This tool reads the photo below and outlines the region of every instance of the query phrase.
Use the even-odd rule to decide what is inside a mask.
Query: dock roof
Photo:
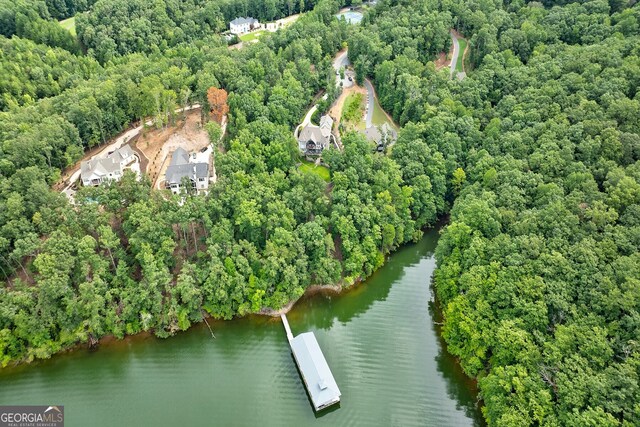
[[[290,341],[292,352],[300,370],[315,409],[317,411],[338,402],[341,393],[337,385],[313,332],[307,332],[297,336]]]

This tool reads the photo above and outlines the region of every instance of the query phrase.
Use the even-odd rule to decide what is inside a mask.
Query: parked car
[[[209,147],[207,146],[203,147],[200,151],[202,153],[206,152],[207,151]]]

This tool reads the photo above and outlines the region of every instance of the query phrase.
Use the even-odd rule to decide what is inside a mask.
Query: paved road
[[[315,104],[306,114],[301,124],[296,127],[294,131],[294,136],[297,140],[299,132],[302,128],[311,122],[311,118],[317,109],[319,105]],[[328,96],[328,94],[324,94],[322,98],[320,99],[325,100],[326,100]]]
[[[452,30],[451,29],[450,33],[453,43],[453,53],[450,66],[450,77],[453,78],[455,71],[458,58],[460,52],[458,39],[454,31]]]
[[[367,91],[368,102],[366,118],[366,127],[370,127],[372,123],[372,118],[374,102],[374,96],[375,96],[373,87],[371,83],[368,79],[365,79],[365,87]],[[341,69],[339,68],[348,66],[352,64],[351,63],[348,57],[348,49],[345,49],[345,51],[338,54],[333,62],[333,66],[337,73]],[[355,83],[352,81],[348,80],[348,77],[345,73],[345,79],[342,80],[344,88],[349,87]],[[339,85],[341,80],[339,78],[336,80],[336,84]]]
[[[338,54],[333,62],[333,66],[336,73],[336,86],[340,86],[341,81],[342,83],[342,87],[345,88],[352,86],[354,84],[352,75],[352,80],[349,80],[348,76],[346,72],[345,73],[344,79],[340,79],[339,74],[339,70],[342,68],[346,68],[351,65],[351,63],[348,57],[348,49],[345,49],[345,51]]]
[[[367,79],[364,80],[364,85],[367,91],[367,108],[365,120],[366,124],[366,128],[371,127],[372,125],[372,117],[374,108],[375,96],[375,92],[371,82]]]
[[[144,127],[141,125],[125,132],[116,138],[112,143],[105,147],[98,153],[90,158],[92,159],[98,158],[105,158],[110,153],[118,149],[132,138],[139,134]],[[61,192],[67,195],[70,199],[74,196],[75,192],[71,187],[80,178],[81,170],[79,166],[78,169],[72,174],[68,180],[68,184]],[[192,106],[175,110],[176,113],[179,113],[195,109],[200,108],[200,104],[194,104]],[[148,127],[153,124],[153,120],[149,120],[145,123]]]
[[[333,61],[334,70],[338,73],[341,67],[347,67],[350,63],[348,56],[348,51],[346,48],[345,51],[337,54]],[[307,113],[301,124],[296,127],[294,131],[294,136],[297,141],[298,135],[300,130],[310,122],[312,116],[318,108],[316,103]],[[345,79],[343,79],[343,87],[347,87],[353,85],[353,81],[349,81],[345,73]],[[341,149],[341,144],[336,138],[336,145],[338,149]],[[337,86],[339,86],[341,79],[337,78],[336,81]],[[329,94],[325,94],[321,99],[326,100]]]

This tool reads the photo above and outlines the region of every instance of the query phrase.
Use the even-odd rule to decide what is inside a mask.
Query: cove
[[[341,426],[356,425],[379,426],[483,426],[474,383],[465,376],[453,358],[447,354],[435,324],[430,283],[435,264],[433,254],[439,233],[435,230],[426,233],[418,243],[405,246],[392,254],[383,267],[363,283],[339,295],[324,293],[303,297],[287,315],[294,334],[313,330],[342,392],[340,407],[315,415],[292,358],[280,319],[261,316],[252,316],[231,321],[209,322],[217,338],[212,338],[204,322],[165,341],[149,336],[135,336],[101,345],[98,351],[79,350],[55,356],[51,359],[0,370],[0,405],[24,404],[65,405],[66,426],[181,426],[210,425],[233,426],[255,425],[268,426]]]

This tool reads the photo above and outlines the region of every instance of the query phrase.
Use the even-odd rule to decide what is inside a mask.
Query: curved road
[[[365,119],[366,124],[366,128],[372,127],[372,117],[374,108],[375,96],[375,92],[373,87],[370,81],[365,78],[364,85],[367,91],[367,101],[368,99],[367,107],[367,111]]]
[[[459,44],[458,39],[454,31],[452,30],[451,29],[450,33],[453,43],[453,53],[450,66],[450,77],[453,78],[459,54]]]
[[[367,92],[367,110],[365,118],[366,127],[372,126],[372,121],[375,98],[375,91],[371,82],[367,79],[364,80],[364,85]],[[333,61],[333,66],[336,73],[343,67],[345,68],[351,64],[348,55],[348,48],[337,54]],[[297,141],[299,131],[310,122],[310,120],[313,114],[317,109],[317,105],[314,105],[307,113],[302,123],[295,128],[294,135]],[[336,78],[336,85],[339,86],[342,80],[343,87],[353,86],[354,82],[349,80],[346,74],[344,79]],[[336,144],[340,149],[340,144],[336,142]],[[327,95],[326,93],[323,99],[326,99]]]

